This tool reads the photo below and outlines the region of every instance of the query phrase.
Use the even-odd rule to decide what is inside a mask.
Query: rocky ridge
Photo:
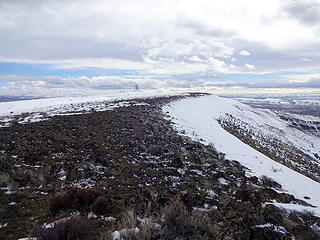
[[[0,239],[14,239],[31,236],[41,239],[294,239],[319,239],[320,219],[309,213],[288,212],[272,205],[272,201],[287,203],[297,202],[307,205],[304,201],[282,191],[280,185],[269,178],[247,177],[245,168],[236,161],[229,161],[211,145],[207,146],[178,134],[171,125],[171,121],[161,110],[163,105],[184,97],[197,97],[197,93],[185,96],[138,99],[112,110],[97,112],[92,109],[86,114],[48,117],[46,121],[23,124],[15,122],[7,128],[0,128]]]

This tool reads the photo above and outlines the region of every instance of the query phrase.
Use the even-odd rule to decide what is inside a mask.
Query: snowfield
[[[275,129],[274,134],[278,133],[282,131],[282,136],[281,140],[289,144],[297,146],[302,150],[309,154],[319,153],[320,139],[312,135],[307,135],[297,129],[288,128],[287,124],[275,115],[272,111],[264,110],[254,109],[237,101],[212,95],[203,97],[183,99],[179,101],[171,103],[163,108],[163,111],[171,117],[177,129],[195,140],[203,141],[207,144],[214,144],[217,150],[226,154],[227,159],[239,161],[243,165],[251,170],[247,174],[258,176],[265,175],[272,178],[282,185],[283,189],[298,198],[303,200],[316,207],[305,207],[300,205],[288,204],[277,204],[290,211],[295,209],[299,211],[304,210],[312,211],[316,215],[320,217],[320,183],[317,182],[283,165],[278,163],[244,143],[221,127],[217,120],[226,117],[228,114],[241,119],[254,128],[266,134],[270,134],[270,129]],[[304,196],[310,198],[305,200]]]
[[[127,103],[123,100],[128,100],[140,98],[159,97],[163,96],[180,95],[176,93],[158,92],[126,91],[125,92],[116,92],[111,92],[105,95],[72,97],[62,97],[27,100],[8,102],[0,102],[0,127],[5,127],[10,125],[10,121],[18,117],[19,123],[27,123],[41,121],[46,119],[46,117],[54,116],[58,115],[79,114],[93,110],[98,111],[102,111],[111,110],[116,107],[124,106]],[[116,101],[123,101],[116,104],[107,104]],[[25,115],[22,117],[19,115]]]
[[[8,102],[0,102],[0,116],[5,116],[16,115],[21,114],[27,112],[35,112],[48,111],[56,109],[64,109],[64,107],[70,107],[71,104],[75,105],[79,104],[88,103],[99,103],[107,101],[109,102],[113,101],[122,100],[126,100],[138,98],[153,97],[166,96],[171,94],[160,92],[141,92],[139,91],[135,92],[131,92],[111,92],[106,95],[89,96],[71,97],[67,97],[47,98],[41,99],[27,100]]]

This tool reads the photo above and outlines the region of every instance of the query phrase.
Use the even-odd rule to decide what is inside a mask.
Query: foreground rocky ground
[[[110,111],[98,112],[92,111],[88,114],[51,117],[46,121],[22,125],[14,122],[12,126],[0,129],[0,239],[14,239],[31,236],[40,239],[206,239],[319,239],[320,219],[309,213],[286,212],[269,203],[273,201],[288,203],[305,203],[291,195],[281,192],[281,186],[268,177],[259,178],[246,176],[244,167],[237,162],[228,160],[212,146],[207,146],[180,135],[173,129],[170,121],[161,110],[162,106],[183,97],[183,96],[135,100],[130,104]]]

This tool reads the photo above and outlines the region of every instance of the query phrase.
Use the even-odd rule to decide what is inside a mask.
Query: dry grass
[[[153,218],[145,218],[144,220],[140,219],[140,221],[137,216],[133,210],[128,210],[127,212],[123,214],[118,226],[118,231],[120,238],[119,240],[148,240],[152,238],[152,236],[155,232],[155,227],[154,229],[155,224]],[[112,233],[108,233],[103,239],[104,240],[108,240],[112,239]]]
[[[214,238],[214,234],[211,232],[209,224],[210,224],[210,220],[209,220],[204,212],[197,211],[193,211],[192,213],[188,212],[186,208],[180,200],[174,199],[163,209],[163,221],[165,226],[163,230],[162,235],[163,239],[174,239],[178,238],[193,239],[210,239]]]

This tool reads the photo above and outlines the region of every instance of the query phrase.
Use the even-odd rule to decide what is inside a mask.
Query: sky
[[[320,0],[270,0],[266,1],[246,0],[196,0],[163,0],[159,1],[141,0],[76,0],[0,0],[0,95],[16,95],[49,96],[100,93],[106,90],[129,88],[137,84],[140,89],[152,90],[193,89],[255,91],[269,91],[274,88],[277,92],[298,91],[320,92]]]

